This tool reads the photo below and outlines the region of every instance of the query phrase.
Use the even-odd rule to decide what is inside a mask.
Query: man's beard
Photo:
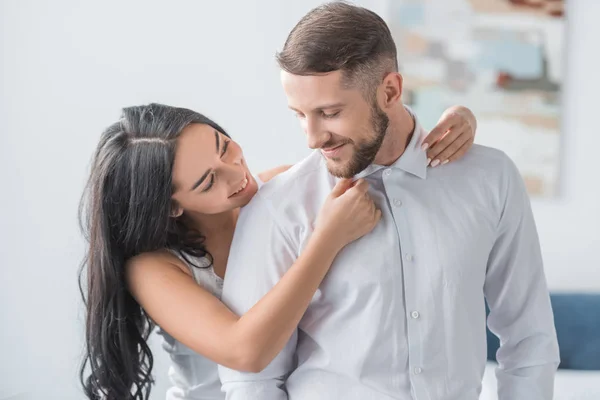
[[[339,178],[350,178],[360,173],[372,164],[381,146],[386,135],[389,124],[389,118],[375,103],[372,107],[371,118],[371,123],[372,129],[375,135],[374,138],[358,144],[349,143],[354,147],[354,152],[351,158],[345,165],[337,166],[327,164],[328,169],[331,174]]]

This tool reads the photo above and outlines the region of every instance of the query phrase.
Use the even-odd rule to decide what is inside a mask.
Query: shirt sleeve
[[[523,180],[513,162],[506,157],[501,193],[503,200],[501,215],[497,228],[497,237],[488,262],[484,291],[490,310],[488,321],[489,330],[500,338],[500,347],[497,353],[498,367],[496,371],[499,400],[551,400],[553,396],[554,376],[559,363],[559,355],[553,315],[543,265],[539,241],[530,203]]]
[[[223,301],[235,314],[242,315],[258,302],[278,281],[297,258],[297,247],[291,239],[280,227],[266,199],[260,197],[260,192],[240,213],[230,252],[222,297]],[[226,393],[226,400],[279,400],[288,398],[284,384],[286,378],[293,369],[297,335],[296,331],[279,355],[261,373],[246,373],[219,366],[219,374],[222,384],[222,391]]]

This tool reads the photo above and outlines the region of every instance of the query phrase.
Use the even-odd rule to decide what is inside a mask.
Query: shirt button
[[[414,319],[418,319],[420,317],[420,313],[417,311],[412,311],[411,313],[411,317]]]
[[[405,259],[410,262],[414,260],[414,257],[410,254],[406,253],[405,255]]]
[[[413,371],[415,375],[418,375],[422,373],[422,369],[418,367],[415,367]]]
[[[386,176],[386,177],[391,175],[392,172],[391,169],[386,169],[384,172],[384,176]]]
[[[393,202],[394,206],[397,207],[401,207],[403,203],[402,202],[400,199],[394,199]]]

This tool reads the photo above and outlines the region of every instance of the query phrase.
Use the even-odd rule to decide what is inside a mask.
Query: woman
[[[264,368],[286,344],[338,252],[347,244],[371,231],[382,215],[368,195],[366,181],[340,180],[323,205],[308,246],[277,285],[245,315],[237,317],[219,299],[229,251],[239,209],[250,201],[261,183],[284,169],[276,169],[253,178],[247,167],[240,148],[219,125],[202,115],[186,109],[154,104],[123,109],[122,118],[103,133],[92,164],[91,173],[82,204],[86,211],[85,226],[90,246],[83,266],[87,271],[86,331],[87,353],[81,376],[87,397],[91,399],[147,399],[151,388],[152,355],[146,341],[156,323],[173,362],[170,374],[173,385],[167,397],[173,399],[223,399],[217,373],[217,363],[239,370],[258,371]],[[473,130],[460,128],[431,147],[435,153],[448,146],[448,141],[463,142],[465,133],[472,142]],[[473,118],[468,112],[443,119],[441,127],[453,118],[455,128]],[[244,180],[231,180],[244,172]],[[88,362],[92,373],[85,378]]]

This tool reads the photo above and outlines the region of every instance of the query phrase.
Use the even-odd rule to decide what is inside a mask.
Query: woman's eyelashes
[[[221,153],[221,157],[225,154],[228,148],[230,141],[231,140],[225,140],[224,143]]]
[[[210,176],[209,184],[202,190],[202,192],[206,192],[210,190],[214,184],[215,180],[215,174],[213,171]],[[224,140],[224,143],[222,147],[221,153],[221,157],[222,157],[226,154],[230,141],[231,140]]]

